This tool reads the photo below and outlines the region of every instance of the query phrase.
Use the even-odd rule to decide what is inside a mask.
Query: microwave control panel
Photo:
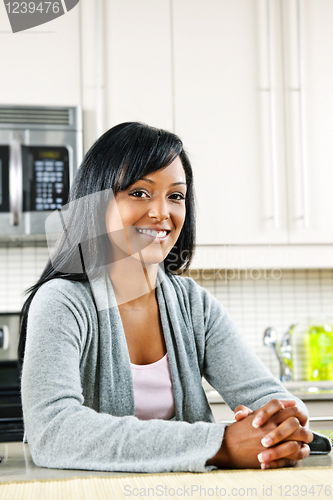
[[[28,167],[26,173],[29,175],[24,176],[24,195],[23,197],[24,211],[46,211],[59,209],[68,202],[69,188],[69,157],[68,150],[64,147],[24,147],[23,156],[25,156],[24,164]]]

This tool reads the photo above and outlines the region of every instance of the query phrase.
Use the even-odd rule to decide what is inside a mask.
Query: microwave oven
[[[80,107],[4,106],[0,106],[0,238],[35,235],[45,235],[45,220],[54,210],[59,209],[67,203],[70,187],[75,174],[82,160],[82,113]]]

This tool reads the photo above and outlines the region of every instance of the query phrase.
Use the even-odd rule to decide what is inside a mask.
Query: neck
[[[144,267],[141,261],[132,257],[119,260],[109,265],[108,269],[110,278],[112,282],[113,288],[118,306],[123,308],[138,309],[146,308],[156,301],[156,284],[158,268],[158,264],[151,264]]]

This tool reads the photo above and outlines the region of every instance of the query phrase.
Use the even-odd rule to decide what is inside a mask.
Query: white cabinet
[[[270,127],[267,54],[265,47],[265,12],[257,0],[214,0],[207,2],[199,0],[186,0],[174,3],[175,105],[176,131],[181,137],[190,154],[195,173],[195,184],[198,207],[198,244],[287,243],[287,217],[286,204],[281,204],[279,229],[274,227],[273,172],[270,163]],[[279,169],[277,182],[280,196],[285,183],[285,170]],[[278,108],[277,119],[282,127],[282,100]],[[280,165],[283,160],[282,145],[278,150]],[[275,59],[280,60],[282,55],[278,52]],[[284,138],[280,135],[279,144]]]
[[[80,6],[75,7],[67,13],[50,22],[32,29],[12,34],[4,3],[0,4],[0,23],[1,39],[0,62],[1,71],[0,88],[1,104],[26,105],[48,105],[75,106],[81,104],[80,53]]]
[[[306,162],[302,171],[300,152],[301,139],[299,97],[297,1],[293,0],[209,0],[184,0],[173,3],[175,117],[175,130],[182,138],[191,155],[195,173],[195,183],[198,206],[198,245],[232,245],[310,243],[333,243],[333,206],[330,196],[333,185],[333,152],[330,135],[333,125],[333,95],[332,91],[333,65],[331,55],[333,47],[333,4],[324,0],[301,0],[302,10],[301,28],[303,48],[304,94],[304,135],[303,140]],[[309,227],[305,227],[304,208],[309,211]],[[270,5],[270,17],[267,9]]]
[[[172,46],[170,24],[170,0],[120,0],[97,1],[89,0],[81,4],[82,16],[82,72],[83,106],[86,111],[85,136],[85,150],[93,143],[102,132],[122,122],[138,121],[169,130],[173,130],[172,71]]]
[[[266,245],[284,246],[286,251],[288,245],[333,244],[332,204],[330,195],[333,185],[333,150],[329,133],[333,128],[333,60],[330,56],[333,48],[333,3],[326,0],[300,0],[302,7],[301,31],[303,47],[304,127],[300,127],[299,91],[297,0],[159,0],[131,0],[100,2],[100,24],[96,23],[96,4],[90,0],[81,4],[83,106],[85,110],[85,139],[86,149],[96,138],[96,134],[120,122],[136,120],[175,131],[181,137],[193,163],[198,211],[198,247],[231,245],[235,246]],[[99,51],[101,62],[98,84],[96,55]],[[312,263],[314,247],[301,265]],[[301,159],[302,129],[305,158],[303,170]],[[306,228],[304,216],[308,211],[309,224]]]
[[[323,401],[313,400],[311,401],[304,401],[308,409],[310,418],[309,419],[309,425],[312,430],[327,430],[332,429],[333,419],[333,401],[329,400]]]
[[[106,111],[105,122],[106,128],[125,121],[142,121],[150,125],[168,129],[173,129],[172,106],[172,68],[169,0],[124,0],[108,0],[105,5],[105,15],[107,28],[105,32],[105,48],[104,52],[105,64]]]
[[[301,8],[297,17],[296,1],[284,0],[283,5],[284,46],[285,64],[286,140],[288,183],[288,196],[290,228],[290,243],[333,243],[333,205],[332,201],[333,181],[333,151],[332,142],[333,120],[333,29],[333,3],[326,0],[300,0]],[[301,55],[297,49],[299,45],[298,34],[301,42]],[[305,219],[308,214],[308,228]]]

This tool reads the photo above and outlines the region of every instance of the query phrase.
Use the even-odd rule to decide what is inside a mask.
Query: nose
[[[156,200],[152,200],[149,208],[148,215],[150,218],[154,218],[159,220],[160,221],[164,220],[168,218],[169,218],[169,210],[167,200],[163,199],[165,198],[160,197],[155,199]]]

